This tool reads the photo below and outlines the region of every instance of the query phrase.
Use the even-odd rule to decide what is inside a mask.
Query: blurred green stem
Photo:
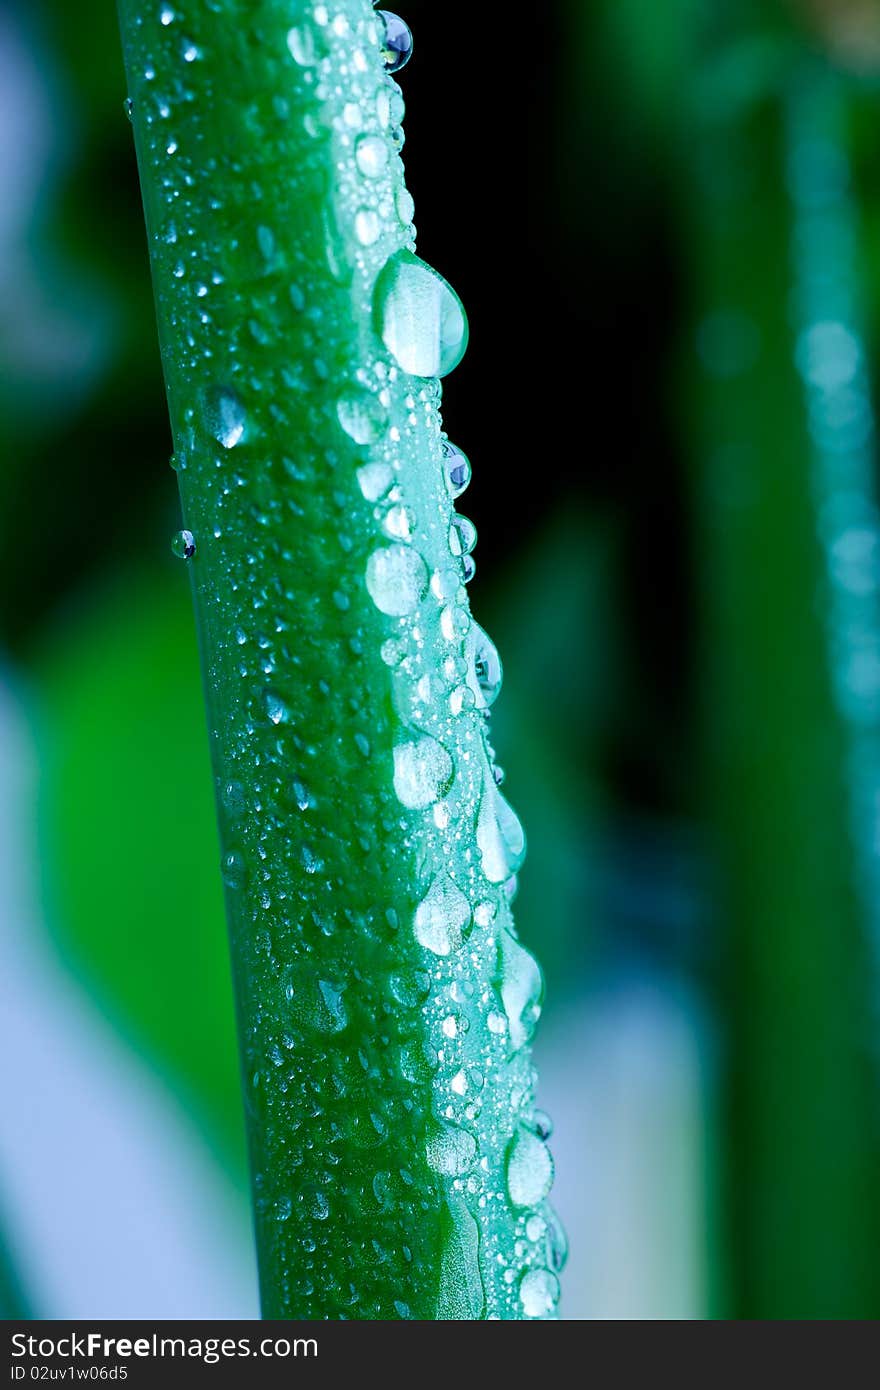
[[[797,374],[793,315],[808,333],[803,282],[793,284],[792,265],[803,266],[806,237],[827,288],[843,273],[833,209],[809,227],[793,213],[788,191],[806,157],[826,163],[826,175],[846,183],[842,93],[826,73],[790,67],[782,81],[757,94],[748,77],[738,86],[743,98],[722,109],[707,73],[698,109],[688,111],[687,246],[697,308],[684,400],[698,467],[694,477],[695,570],[700,577],[703,666],[699,693],[703,717],[705,786],[720,857],[728,937],[719,985],[729,1021],[726,1191],[732,1316],[749,1318],[872,1317],[880,1311],[874,1268],[879,1234],[875,1077],[870,1055],[876,982],[869,943],[878,908],[876,881],[866,893],[852,799],[858,780],[874,776],[839,688],[858,671],[841,671],[840,615],[825,541],[847,505],[869,516],[874,503],[846,495],[846,479],[817,478],[817,440],[848,423],[817,412]],[[803,132],[804,116],[829,107],[834,127]],[[733,79],[738,54],[730,52],[723,65]],[[740,50],[744,66],[755,49],[744,43]],[[840,432],[830,451],[847,448]],[[803,373],[804,335],[796,357]],[[800,92],[796,110],[786,94]]]

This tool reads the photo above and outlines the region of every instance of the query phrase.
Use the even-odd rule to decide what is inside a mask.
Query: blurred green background
[[[482,532],[471,602],[506,662],[494,736],[532,846],[516,909],[520,931],[545,964],[549,997],[537,1051],[542,1102],[555,1118],[556,1200],[572,1244],[562,1301],[565,1318],[842,1318],[880,1315],[880,545],[875,412],[880,314],[880,4],[872,0],[550,0],[531,16],[465,12],[411,0],[416,55],[402,78],[407,105],[405,157],[423,254],[455,283],[471,314],[471,349],[445,393],[445,424],[475,465],[465,508]],[[113,0],[9,0],[0,14],[0,394],[6,437],[0,480],[0,922],[4,1101],[0,1123],[0,1313],[47,1317],[255,1316],[256,1299],[212,789],[188,585],[168,541],[179,521]]]

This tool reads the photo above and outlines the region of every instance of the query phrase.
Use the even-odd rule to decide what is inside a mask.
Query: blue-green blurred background
[[[542,1104],[555,1115],[556,1201],[571,1238],[562,1314],[570,1318],[836,1318],[880,1315],[880,543],[875,413],[880,342],[880,3],[870,0],[551,0],[528,15],[505,7],[464,9],[411,0],[416,55],[405,73],[407,164],[423,254],[455,283],[471,314],[471,349],[445,391],[445,423],[475,465],[466,508],[481,530],[473,608],[497,641],[507,670],[494,737],[532,845],[516,909],[520,930],[546,967],[549,996],[537,1050]],[[212,791],[187,582],[168,545],[178,515],[113,0],[8,0],[0,12],[0,388],[4,441],[0,486],[0,1053],[0,1312],[45,1317],[255,1316],[257,1309]]]

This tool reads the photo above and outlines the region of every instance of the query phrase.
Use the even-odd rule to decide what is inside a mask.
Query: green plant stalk
[[[529,1040],[541,1006],[541,973],[515,936],[508,903],[522,850],[520,826],[496,789],[484,715],[498,685],[494,650],[470,618],[460,559],[453,552],[437,379],[410,375],[380,337],[388,260],[412,248],[414,235],[394,128],[401,111],[399,90],[382,68],[376,20],[366,0],[338,0],[325,8],[292,0],[120,0],[121,24],[169,404],[199,630],[224,863],[264,1315],[303,1318],[552,1317],[563,1243],[546,1198],[552,1176],[544,1119],[534,1112]],[[431,304],[399,331],[424,346]]]
[[[702,104],[688,112],[685,163],[688,173],[687,240],[696,311],[684,400],[695,457],[695,569],[701,578],[703,663],[701,677],[704,789],[719,852],[726,916],[726,944],[718,991],[728,1023],[725,1199],[730,1267],[728,1316],[750,1318],[873,1317],[878,1309],[874,1269],[880,1221],[876,1187],[876,1074],[869,1054],[875,984],[869,946],[877,899],[865,894],[848,801],[852,780],[871,771],[852,757],[850,721],[835,698],[832,653],[845,634],[835,623],[821,535],[828,535],[832,514],[820,492],[796,360],[793,246],[803,255],[808,244],[794,221],[785,175],[791,178],[793,148],[783,110],[796,65],[779,66],[762,91],[748,80],[750,44],[724,55],[731,105],[714,102],[722,86],[706,72]],[[826,238],[830,286],[841,269],[838,245]]]

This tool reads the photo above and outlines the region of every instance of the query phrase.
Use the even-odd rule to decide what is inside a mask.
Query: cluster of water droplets
[[[215,476],[213,514],[202,514],[202,532],[179,531],[173,551],[196,565],[223,549],[244,495],[251,499],[253,551],[211,603],[231,615],[222,644],[227,670],[238,670],[245,689],[243,735],[231,755],[264,770],[256,806],[233,774],[221,785],[226,890],[253,907],[254,973],[278,979],[283,1023],[268,1060],[258,1054],[261,1002],[253,1002],[251,1104],[275,1105],[270,1095],[305,1097],[341,1144],[379,1154],[390,1131],[416,1121],[406,1086],[429,1090],[423,1158],[444,1204],[439,1317],[548,1317],[556,1311],[566,1241],[547,1198],[553,1178],[548,1119],[536,1110],[529,1044],[541,1011],[543,982],[536,960],[517,938],[510,910],[525,852],[524,830],[505,796],[486,720],[503,682],[501,663],[492,641],[470,614],[466,585],[474,573],[475,526],[454,507],[471,479],[471,462],[441,431],[440,380],[455,368],[467,347],[467,317],[453,288],[415,253],[413,205],[402,174],[404,100],[394,77],[413,50],[408,27],[386,10],[365,21],[355,0],[305,6],[283,38],[292,91],[273,98],[279,128],[295,119],[315,145],[315,168],[329,149],[337,197],[321,223],[327,289],[349,300],[364,327],[358,360],[339,366],[319,299],[283,228],[261,223],[255,243],[204,248],[190,232],[204,223],[188,216],[191,156],[162,114],[188,99],[185,75],[172,98],[153,92],[148,69],[136,100],[150,103],[147,123],[167,169],[167,200],[153,223],[178,288],[166,314],[186,348],[174,366],[180,379],[199,382],[174,454],[185,496],[188,460],[208,444]],[[310,830],[323,798],[321,738],[339,744],[339,726],[354,730],[344,748],[355,780],[387,760],[390,804],[379,799],[360,824],[363,853],[377,862],[391,842],[418,871],[418,899],[360,913],[345,924],[378,944],[406,933],[418,969],[391,971],[390,1005],[409,1022],[396,1043],[402,1091],[369,1055],[360,1056],[364,1085],[386,1094],[354,1132],[348,1083],[338,1080],[336,1104],[314,1091],[296,1060],[305,1037],[318,1073],[342,1074],[346,1038],[370,983],[320,964],[340,926],[332,867],[341,851],[330,828]],[[356,693],[335,713],[332,671],[309,696],[327,701],[326,728],[310,703],[309,728],[298,718],[297,671],[309,650],[326,644],[326,612],[300,602],[301,578],[283,528],[300,524],[310,481],[338,499],[336,619],[346,637],[338,668],[356,666],[371,643],[379,649],[393,706],[386,726]],[[321,1258],[321,1231],[341,1186],[330,1148],[321,1181],[302,1188],[297,1211],[257,1173],[258,1218],[306,1231],[295,1272],[280,1240],[276,1281],[289,1284],[292,1307],[330,1275]],[[378,1158],[365,1196],[382,1213],[406,1208],[411,1228],[434,1200],[415,1174],[385,1168]],[[339,443],[320,458],[284,446],[287,398],[314,402],[314,438],[327,437],[323,401],[329,399]],[[307,344],[277,377],[247,369],[257,348],[278,341],[293,318]],[[220,294],[233,260],[261,289],[230,323]],[[300,900],[272,872],[278,828],[291,815],[302,823],[288,866]],[[294,1170],[310,1143],[298,1117],[273,1135]],[[279,587],[248,589],[271,543]],[[221,366],[207,347],[215,315],[233,346]],[[260,478],[248,468],[267,427],[276,441]],[[366,524],[353,520],[343,468],[349,468]],[[181,34],[183,69],[200,62],[199,44]],[[290,934],[297,912],[302,919],[292,968]],[[323,563],[325,541],[315,536],[310,562]],[[178,19],[166,4],[160,23],[172,32]],[[235,623],[236,605],[251,607],[248,623]],[[364,1314],[363,1292],[352,1289],[352,1307]],[[367,595],[374,619],[360,621]],[[252,825],[267,826],[252,844]]]

